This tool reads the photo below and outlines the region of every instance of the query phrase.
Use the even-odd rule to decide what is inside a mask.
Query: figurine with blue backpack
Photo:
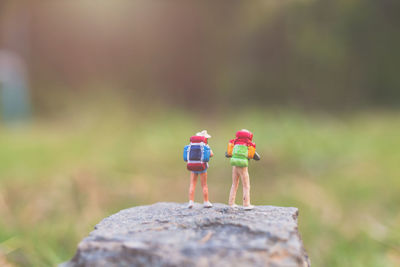
[[[186,163],[187,161],[187,168],[190,172],[190,176],[189,199],[188,208],[192,208],[194,204],[194,199],[195,189],[198,177],[200,175],[202,189],[203,191],[204,207],[209,208],[213,206],[209,201],[208,196],[207,175],[208,163],[210,159],[213,155],[212,151],[208,144],[208,139],[212,137],[210,136],[205,129],[194,136],[190,137],[190,144],[184,147],[183,158]]]
[[[230,192],[229,201],[229,205],[234,208],[238,206],[235,203],[236,194],[239,184],[239,180],[241,177],[243,188],[243,206],[245,210],[250,210],[254,208],[254,206],[250,204],[250,182],[248,170],[249,160],[252,159],[256,160],[260,160],[260,156],[256,151],[256,144],[252,142],[253,137],[253,133],[245,129],[242,129],[236,133],[236,137],[237,138],[230,140],[227,151],[225,155],[226,157],[230,158],[230,163],[233,168],[232,171],[232,186]]]

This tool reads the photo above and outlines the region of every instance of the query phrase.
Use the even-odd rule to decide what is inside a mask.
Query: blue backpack
[[[208,166],[208,162],[210,158],[210,148],[205,142],[204,137],[194,136],[190,138],[191,144],[184,147],[183,156],[184,161],[187,162],[187,169],[190,171],[202,171],[206,170]]]

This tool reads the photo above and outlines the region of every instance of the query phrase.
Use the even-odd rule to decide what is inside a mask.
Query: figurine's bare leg
[[[192,171],[190,175],[190,179],[189,196],[189,200],[193,202],[194,201],[195,189],[197,181],[198,176],[199,175],[193,172]]]
[[[213,206],[212,203],[209,202],[208,195],[207,177],[207,172],[200,174],[201,182],[202,187],[203,191],[204,205],[202,205],[206,208],[211,208]]]
[[[238,189],[239,181],[240,176],[238,171],[238,167],[234,166],[233,165],[232,172],[232,186],[230,191],[229,202],[228,202],[230,206],[235,206],[235,201],[237,189]]]
[[[248,167],[244,167],[242,168],[241,169],[241,175],[243,187],[243,206],[246,207],[251,207],[250,200],[250,182],[249,178]]]
[[[201,186],[202,186],[204,202],[208,202],[209,201],[208,197],[208,193],[207,178],[207,172],[203,173],[200,174],[201,182]]]

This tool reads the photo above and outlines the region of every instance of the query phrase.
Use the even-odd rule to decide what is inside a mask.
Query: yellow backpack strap
[[[248,146],[248,157],[249,159],[253,159],[255,154],[255,150],[256,151],[254,146]]]
[[[227,152],[228,156],[232,156],[234,145],[233,143],[229,142],[228,145]]]

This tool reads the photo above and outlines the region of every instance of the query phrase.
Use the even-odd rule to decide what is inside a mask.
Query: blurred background
[[[187,202],[189,174],[181,157],[183,147],[196,132],[206,128],[211,135],[210,144],[215,154],[210,164],[209,175],[210,201],[226,203],[231,183],[231,168],[224,156],[227,143],[240,128],[252,130],[262,160],[250,165],[253,204],[292,206],[300,208],[300,231],[313,266],[400,266],[400,110],[400,51],[400,2],[394,0],[189,1],[138,0],[134,1],[28,1],[0,0],[0,266],[53,266],[73,257],[78,242],[90,232],[99,220],[122,209],[162,201]],[[201,190],[197,190],[196,200],[201,201]]]

